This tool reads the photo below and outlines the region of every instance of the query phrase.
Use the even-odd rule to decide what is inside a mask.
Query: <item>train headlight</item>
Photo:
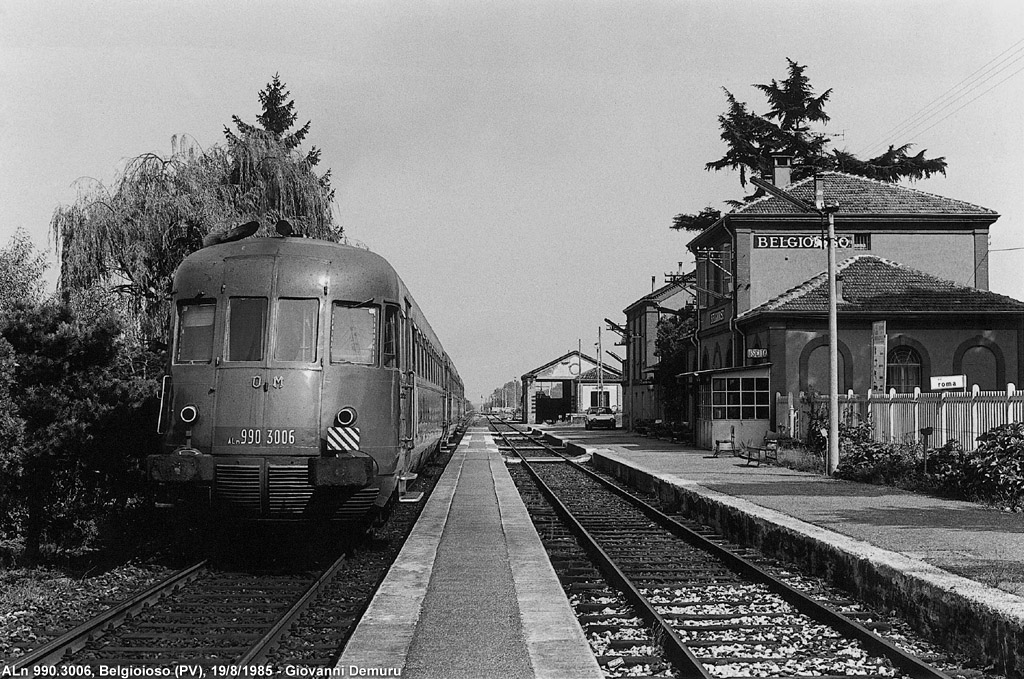
[[[337,426],[346,427],[353,425],[356,421],[357,417],[357,413],[355,409],[351,407],[344,407],[337,413],[336,418]]]
[[[180,410],[179,415],[180,419],[186,424],[191,424],[198,420],[199,414],[198,408],[194,405],[190,404],[185,406]]]

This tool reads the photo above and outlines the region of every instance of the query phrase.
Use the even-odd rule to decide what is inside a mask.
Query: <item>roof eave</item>
[[[835,215],[835,222],[891,222],[896,221],[959,222],[976,222],[993,223],[1001,216],[997,213],[973,214],[939,213],[846,213],[840,212]],[[774,222],[818,223],[822,220],[819,214],[786,213],[761,214],[753,213],[747,214],[737,213],[728,215],[731,221],[735,223]]]
[[[839,308],[836,313],[841,316],[854,317],[876,318],[881,314],[899,313],[901,320],[918,317],[932,317],[944,315],[1004,315],[1009,316],[1024,315],[1024,308],[1017,310],[982,310],[972,308],[948,310],[895,311],[863,310],[846,310]],[[784,310],[772,309],[759,311],[752,310],[736,318],[735,323],[739,325],[745,325],[762,316],[771,316],[776,317],[785,316],[807,318],[827,318],[828,314],[827,310],[821,311],[793,310]]]
[[[700,232],[686,244],[686,248],[694,252],[694,248],[700,245],[700,242],[709,239],[708,234],[719,230],[724,227],[726,220],[734,216],[733,214],[729,213],[721,217],[709,227]]]

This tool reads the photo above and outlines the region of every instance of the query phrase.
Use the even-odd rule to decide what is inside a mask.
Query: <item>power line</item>
[[[963,108],[967,106],[997,87],[1004,82],[1024,70],[1024,67],[1021,67],[995,84],[991,87],[972,99],[966,102],[923,130],[917,132],[918,135],[923,134],[948,118]]]
[[[934,99],[920,110],[892,128],[858,151],[858,156],[880,145],[883,141],[894,138],[897,134],[904,135],[917,126],[922,124],[984,84],[1003,71],[1012,66],[1024,56],[1024,39],[1021,39],[965,78]]]
[[[892,128],[871,143],[861,149],[858,154],[873,149],[886,139],[894,138],[897,132],[913,127],[922,117],[927,118],[936,113],[932,109],[944,107],[942,102],[952,96],[960,89],[974,86],[971,82],[1006,59],[1005,55],[1009,52],[1013,53],[1010,58],[1019,58],[1020,46],[1024,39],[1022,39],[995,57],[983,66],[937,97],[920,110]]]

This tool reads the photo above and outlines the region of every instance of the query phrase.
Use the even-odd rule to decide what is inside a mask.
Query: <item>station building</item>
[[[591,406],[607,406],[618,412],[621,406],[622,386],[622,371],[576,351],[571,351],[521,376],[524,423],[534,424],[548,421],[566,420],[574,413],[581,413]]]
[[[900,392],[930,391],[930,377],[966,374],[967,384],[990,390],[1024,382],[1024,303],[988,290],[988,235],[999,214],[989,209],[898,185],[837,172],[823,173],[825,200],[839,204],[836,212],[839,367],[839,390],[895,389]],[[769,194],[727,214],[687,244],[696,261],[694,289],[698,306],[696,340],[687,372],[679,377],[689,385],[684,418],[695,423],[697,444],[711,448],[716,440],[759,441],[775,422],[775,394],[828,389],[826,256],[822,217]],[[785,168],[779,168],[774,183],[807,204],[815,204],[813,177],[789,185]]]
[[[654,378],[660,362],[657,352],[658,323],[665,314],[673,314],[692,309],[695,299],[692,288],[695,272],[690,272],[640,298],[624,309],[626,321],[622,334],[622,343],[626,348],[623,383],[623,421],[627,427],[638,421],[674,420],[678,414],[665,412],[664,398],[660,386]]]

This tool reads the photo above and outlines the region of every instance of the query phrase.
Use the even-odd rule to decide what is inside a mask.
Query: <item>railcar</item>
[[[261,521],[331,520],[364,522],[383,515],[404,494],[405,484],[465,415],[463,386],[456,369],[404,283],[386,260],[368,250],[337,243],[294,237],[266,237],[215,244],[191,254],[179,266],[173,280],[169,369],[163,383],[159,428],[164,446],[160,454],[147,457],[147,476],[169,503],[209,506],[218,515]]]

